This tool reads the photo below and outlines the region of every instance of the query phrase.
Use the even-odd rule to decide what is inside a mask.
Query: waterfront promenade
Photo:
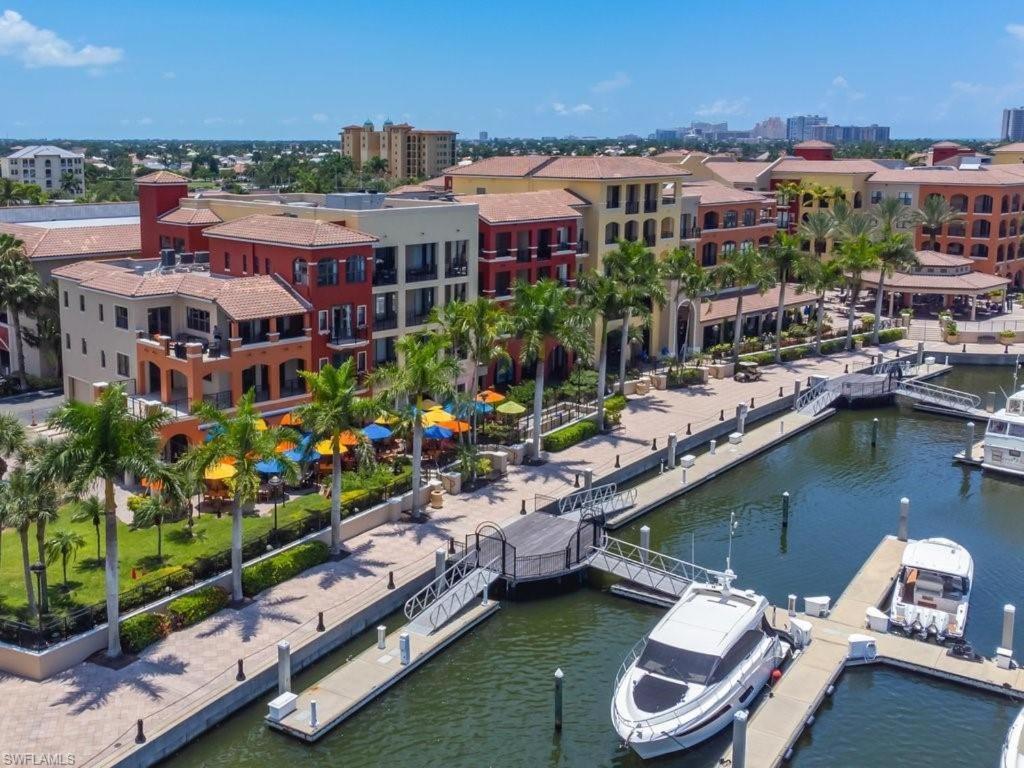
[[[754,400],[759,407],[793,391],[793,383],[814,374],[838,375],[846,368],[867,365],[873,349],[766,368],[764,380],[746,385],[727,379],[687,390],[656,391],[630,401],[620,429],[552,456],[552,461],[539,467],[511,466],[508,476],[474,493],[445,498],[444,509],[434,510],[428,524],[386,524],[346,542],[353,555],[341,562],[324,564],[264,593],[240,611],[227,610],[146,649],[135,663],[116,671],[85,662],[47,681],[34,682],[10,676],[0,679],[0,694],[19,703],[0,722],[0,742],[11,751],[75,755],[75,765],[113,764],[135,750],[135,720],[143,717],[148,741],[237,687],[235,661],[242,657],[249,677],[276,664],[276,642],[286,638],[295,649],[316,640],[317,611],[324,611],[329,630],[389,594],[386,575],[393,570],[399,587],[433,570],[435,550],[453,536],[459,539],[485,520],[500,523],[517,518],[524,498],[530,507],[535,493],[557,498],[572,491],[576,471],[592,468],[597,484],[614,469],[616,454],[622,467],[650,455],[652,437],[661,449],[670,431],[684,436],[688,423],[694,434],[717,423],[722,410],[728,420],[738,403]]]

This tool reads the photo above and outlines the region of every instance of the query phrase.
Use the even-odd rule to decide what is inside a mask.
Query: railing
[[[497,247],[495,254],[496,259],[505,259],[511,257],[511,249],[507,247]]]
[[[283,381],[280,388],[280,397],[284,398],[302,395],[306,393],[305,385],[303,379],[291,379]]]
[[[530,249],[529,247],[520,247],[516,249],[516,261],[524,263],[529,262],[531,258]]]
[[[550,406],[543,408],[541,414],[541,430],[542,434],[576,420],[595,414],[597,409],[595,401],[586,402],[566,401],[560,401]],[[531,409],[519,419],[519,431],[526,436],[532,434],[533,418],[533,413]]]
[[[589,240],[581,240],[577,242],[576,249],[577,254],[585,254],[589,253]]]
[[[615,572],[624,578],[670,594],[676,594],[675,583],[680,581],[688,583],[699,582],[707,584],[719,582],[725,578],[724,573],[710,569],[628,542],[605,535],[603,545],[591,548],[595,557],[601,555],[623,565],[622,572]]]
[[[233,407],[232,394],[231,389],[203,395],[203,400],[208,403],[221,410],[227,409]]]
[[[253,387],[252,389],[254,393],[254,402],[264,402],[271,399],[269,388],[265,387]]]
[[[566,515],[578,513],[583,517],[589,513],[606,516],[630,507],[636,502],[637,491],[635,487],[619,492],[614,482],[577,491],[558,500],[557,511],[558,515]]]
[[[625,204],[625,214],[635,214],[639,212],[640,203],[637,199],[633,201],[627,201]]]
[[[563,549],[544,553],[516,556],[513,580],[534,580],[554,577],[572,570],[576,567],[588,562],[594,548],[600,546],[604,537],[603,524],[603,516],[581,522]]]
[[[537,246],[537,260],[549,259],[552,254],[552,248],[550,244],[542,243]]]
[[[373,274],[372,284],[375,286],[389,285],[393,285],[397,283],[397,270],[393,267],[387,267],[375,266]]]
[[[466,277],[469,273],[469,268],[468,263],[462,262],[464,263],[455,263],[446,265],[445,276],[449,278],[458,277]]]
[[[406,268],[406,282],[418,282],[422,281],[433,280],[437,278],[437,266],[436,263],[426,267],[412,268]]]
[[[656,238],[652,235],[648,235],[646,233],[643,237],[644,246],[649,247],[654,247],[656,243]]]
[[[902,380],[897,383],[895,390],[898,394],[910,397],[916,400],[960,410],[970,410],[979,409],[981,404],[981,398],[976,395],[936,385],[931,383],[913,380]]]
[[[798,412],[816,415],[826,408],[839,397],[839,392],[829,388],[827,379],[800,393],[794,402],[793,409]]]
[[[480,566],[480,559],[478,551],[474,549],[470,549],[457,561],[407,601],[404,607],[404,613],[407,619],[413,620],[432,605],[440,597],[465,578],[470,573],[480,567],[494,569],[495,561],[501,558],[496,558],[484,566]]]
[[[606,209],[618,209],[621,205],[621,201],[618,199],[615,199],[606,201]]]
[[[414,311],[406,313],[406,325],[408,326],[421,325],[427,322],[431,314],[432,308],[430,308],[418,312]]]
[[[691,226],[689,227],[685,227],[681,229],[681,239],[698,239],[701,235],[701,228],[696,226]]]
[[[352,326],[342,329],[336,329],[329,338],[329,344],[334,345],[342,345],[359,343],[368,339],[368,330],[366,326],[359,327]]]
[[[381,331],[393,329],[397,327],[398,323],[398,317],[397,313],[394,313],[386,315],[373,317],[373,324],[374,330]]]

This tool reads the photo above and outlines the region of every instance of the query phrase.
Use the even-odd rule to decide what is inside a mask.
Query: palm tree
[[[250,388],[239,400],[233,416],[229,416],[209,402],[197,400],[192,409],[200,422],[212,425],[208,433],[214,435],[209,441],[195,446],[183,457],[182,463],[186,471],[201,475],[211,466],[226,459],[233,460],[235,473],[229,480],[229,486],[233,492],[231,554],[232,576],[232,599],[238,605],[244,598],[242,587],[242,558],[243,510],[256,501],[260,484],[260,476],[255,464],[276,459],[282,466],[284,479],[289,482],[297,481],[296,464],[286,456],[276,452],[277,445],[284,441],[298,442],[298,436],[293,430],[283,427],[262,429],[262,414],[254,406],[255,390]]]
[[[36,597],[30,568],[31,562],[29,543],[29,533],[32,521],[33,496],[34,492],[33,484],[25,466],[17,466],[10,473],[6,482],[0,484],[0,506],[5,523],[16,531],[19,538],[28,615],[35,615],[37,611]]]
[[[470,394],[473,401],[472,409],[473,429],[475,436],[478,415],[475,405],[475,400],[478,393],[479,375],[480,369],[489,369],[492,364],[511,360],[505,342],[510,332],[510,319],[502,306],[493,300],[481,297],[470,303],[459,302],[458,315],[462,329],[464,348],[471,365]]]
[[[514,331],[521,342],[520,359],[522,363],[536,362],[532,440],[532,456],[539,460],[541,445],[541,422],[545,373],[548,354],[547,346],[550,341],[560,344],[567,350],[577,354],[588,354],[591,343],[592,325],[585,309],[572,303],[570,291],[554,280],[542,279],[531,285],[521,281],[514,286],[511,313]]]
[[[153,527],[157,529],[157,560],[162,563],[162,527],[167,510],[160,495],[155,493],[143,498],[140,504],[133,512],[133,519],[130,527],[134,530],[138,530]]]
[[[115,494],[115,484],[126,475],[162,479],[168,475],[168,469],[157,458],[159,443],[158,430],[168,417],[164,408],[138,417],[130,411],[124,389],[120,386],[114,385],[105,389],[92,404],[72,401],[57,409],[48,419],[50,427],[67,434],[45,458],[52,465],[47,469],[68,485],[72,492],[81,495],[97,481],[102,482],[105,529],[105,583],[108,630],[107,656],[113,658],[121,654],[119,630],[119,559]]]
[[[963,220],[963,213],[951,207],[946,198],[938,194],[932,194],[925,199],[920,208],[912,214],[912,223],[920,225],[929,236],[929,240],[924,247],[928,250],[937,250],[937,245],[935,239],[943,227],[951,223]]]
[[[804,188],[800,181],[793,181],[789,182],[781,182],[774,190],[776,194],[779,207],[788,207],[791,200],[796,199],[798,203],[803,192]]]
[[[804,220],[799,225],[797,233],[802,239],[809,241],[812,253],[823,254],[827,249],[828,240],[834,236],[833,218],[825,211],[815,211],[808,214]]]
[[[665,282],[654,254],[641,244],[634,241],[619,240],[618,249],[602,257],[605,271],[616,283],[624,311],[622,318],[619,369],[619,393],[623,392],[625,385],[630,326],[634,315],[648,321],[654,304],[664,305],[666,298]]]
[[[25,370],[24,339],[22,328],[21,317],[35,307],[41,292],[39,276],[25,255],[23,242],[7,234],[0,234],[0,304],[7,307],[16,349],[17,374],[22,388],[27,388],[27,379]]]
[[[872,209],[870,213],[881,236],[885,237],[912,224],[915,218],[915,213],[909,209],[898,197],[883,197]]]
[[[0,479],[2,479],[8,468],[6,459],[24,449],[26,444],[26,435],[24,427],[20,421],[13,413],[2,413],[0,417]]]
[[[847,335],[844,349],[848,351],[853,347],[853,326],[856,300],[860,290],[864,272],[879,268],[878,248],[865,234],[855,239],[844,242],[840,247],[837,261],[840,265],[845,275],[845,280],[849,293],[848,320]]]
[[[35,306],[30,313],[35,321],[35,327],[24,327],[23,332],[25,342],[30,346],[40,350],[45,357],[55,365],[58,379],[63,380],[63,363],[61,351],[61,331],[59,317],[59,303],[56,282],[41,287]]]
[[[37,562],[44,562],[46,555],[46,529],[48,524],[57,520],[59,515],[59,508],[63,495],[63,490],[59,483],[46,470],[44,464],[38,463],[30,467],[30,477],[33,484],[33,506],[32,515],[35,526],[37,554]],[[48,575],[44,569],[41,574],[41,592],[39,596],[40,610],[44,614],[49,612],[48,595]],[[43,445],[38,444],[33,448],[34,458],[39,458],[44,450],[52,450],[51,444]],[[42,439],[38,443],[45,443]]]
[[[596,422],[599,429],[604,430],[604,403],[607,387],[607,338],[609,320],[624,317],[624,310],[616,281],[611,277],[595,270],[587,270],[578,274],[577,285],[580,295],[580,304],[584,311],[593,316],[598,324],[597,375],[597,401]]]
[[[875,321],[872,334],[872,344],[877,346],[879,342],[880,324],[883,308],[883,290],[885,278],[892,276],[896,271],[905,271],[920,264],[909,236],[903,233],[895,233],[890,230],[888,234],[877,243],[877,254],[879,261],[879,274],[875,300]]]
[[[706,300],[705,295],[712,287],[711,274],[699,264],[691,248],[687,247],[678,247],[669,252],[661,263],[662,275],[669,283],[668,297],[669,301],[669,326],[668,333],[670,356],[674,359],[678,358],[680,345],[678,337],[678,310],[681,299],[686,298],[691,306]],[[685,362],[688,343],[685,338],[682,343],[683,361]]]
[[[804,251],[796,267],[796,273],[800,280],[800,291],[813,291],[817,296],[816,319],[816,330],[814,350],[816,355],[821,355],[821,347],[823,324],[825,312],[824,307],[825,297],[827,292],[836,288],[842,283],[843,277],[841,265],[835,260],[824,261],[819,255],[812,252]]]
[[[874,217],[866,213],[860,212],[851,212],[842,219],[841,223],[837,221],[835,228],[836,235],[843,240],[852,240],[862,236],[872,236],[876,230],[877,225]]]
[[[79,193],[81,190],[81,186],[74,173],[70,171],[65,171],[60,178],[60,192],[64,194],[74,195]]]
[[[775,345],[775,363],[781,363],[781,342],[783,317],[785,310],[785,295],[788,281],[801,254],[801,240],[799,236],[778,232],[773,241],[766,250],[766,254],[775,270],[777,280],[779,287],[779,295],[776,316]]]
[[[428,394],[445,400],[455,392],[453,382],[459,370],[459,363],[455,358],[443,353],[449,342],[445,337],[435,332],[402,336],[396,344],[400,362],[383,366],[375,370],[371,378],[372,385],[400,409],[408,404],[408,398],[412,395],[413,401],[409,416],[412,434],[412,518],[417,521],[421,520],[419,497],[422,470],[423,416],[423,400]]]
[[[369,442],[361,430],[362,426],[371,421],[379,414],[380,406],[375,399],[358,397],[357,392],[361,389],[353,358],[348,358],[338,366],[326,365],[318,372],[310,371],[299,371],[311,395],[311,401],[295,410],[304,427],[319,440],[330,440],[332,451],[331,535],[331,553],[336,556],[341,555],[341,436],[348,431],[364,444]]]
[[[46,559],[48,565],[60,560],[62,568],[63,584],[64,592],[68,591],[67,563],[69,559],[76,559],[77,553],[85,544],[85,539],[77,532],[68,529],[56,530],[45,543]]]
[[[715,268],[715,282],[719,288],[735,288],[737,301],[734,323],[733,357],[738,359],[742,340],[743,293],[748,287],[752,287],[761,295],[776,283],[773,272],[764,253],[754,248],[741,248],[722,255],[720,264]]]
[[[88,522],[92,524],[95,530],[96,542],[96,558],[98,562],[102,557],[101,549],[100,526],[100,521],[103,514],[103,505],[100,499],[96,495],[91,495],[86,498],[75,503],[71,518],[72,522]]]

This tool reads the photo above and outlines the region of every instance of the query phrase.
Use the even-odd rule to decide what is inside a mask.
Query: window
[[[366,319],[367,309],[366,305],[358,305],[356,312],[356,324],[358,328],[364,328],[366,325]]]
[[[210,314],[208,311],[193,307],[188,307],[186,313],[186,324],[189,329],[206,333],[210,333]]]
[[[83,337],[81,340],[81,353],[84,355],[88,354],[87,353],[87,342],[86,338]]]
[[[272,274],[270,262],[269,257],[264,260],[264,272],[268,275]]]
[[[991,226],[987,220],[981,219],[977,219],[972,224],[972,237],[984,237],[986,238],[990,236]]]
[[[910,192],[904,192],[899,192],[897,196],[900,202],[905,206],[910,206],[912,203],[912,196]]]
[[[117,328],[126,329],[128,328],[128,312],[126,306],[114,305],[115,319],[115,325]]]
[[[993,209],[993,198],[989,195],[979,195],[974,200],[974,213],[991,213]]]
[[[100,354],[100,363],[102,368],[106,368],[106,358],[105,351],[101,351]]]
[[[80,294],[79,299],[79,305],[80,311],[85,311],[85,299],[84,294]]]
[[[66,333],[65,336],[65,345],[66,349],[70,350],[71,348],[71,339],[70,334]]]
[[[727,241],[722,244],[722,251],[723,255],[728,255],[733,253],[736,249],[736,243],[733,241]]]
[[[486,188],[484,187],[477,187],[476,190],[476,194],[480,195],[485,194],[486,194]]]
[[[357,372],[361,373],[365,373],[367,368],[367,353],[364,351],[358,351],[356,357],[357,367]]]
[[[728,210],[724,213],[723,220],[723,228],[735,228],[738,223],[738,215],[736,210]]]
[[[988,259],[988,246],[981,243],[972,245],[970,254],[971,258],[980,259]]]
[[[713,670],[718,659],[715,655],[699,653],[667,645],[654,640],[649,639],[637,663],[637,667],[664,677],[690,684],[705,685]]]
[[[122,353],[116,353],[116,366],[118,375],[124,377],[129,377],[129,360],[128,356]]]
[[[318,363],[318,369],[322,370],[329,362],[329,358],[325,357],[320,357]]]
[[[765,636],[760,630],[752,629],[745,632],[725,654],[717,664],[708,681],[709,684],[717,683],[727,678],[753,651],[764,638]]]
[[[605,244],[612,244],[616,243],[619,237],[619,224],[614,222],[606,224],[605,237]]]
[[[317,282],[317,286],[334,286],[338,284],[338,264],[336,260],[332,259],[327,259],[316,262]]]
[[[743,217],[743,226],[754,226],[755,222],[755,213],[754,209],[749,208],[744,210]]]
[[[712,242],[705,243],[702,249],[702,266],[707,267],[715,266],[717,258],[717,245]]]
[[[329,332],[329,314],[327,310],[320,310],[318,313],[318,330],[320,334],[325,334]]]
[[[225,271],[231,271],[231,256],[230,252],[225,252],[224,257],[224,265]]]
[[[243,275],[248,271],[248,259],[247,254],[242,253],[242,264],[241,269]]]
[[[258,258],[254,256],[253,261],[253,274],[259,274],[260,270],[260,266]]]
[[[967,212],[967,196],[962,194],[955,194],[950,199],[950,207],[959,212]]]
[[[882,191],[875,190],[870,193],[870,200],[871,204],[876,205],[880,203],[883,199],[883,195]]]
[[[366,278],[366,258],[361,256],[351,256],[346,261],[346,283],[358,283],[365,282]]]
[[[292,282],[296,285],[304,285],[307,283],[308,269],[308,264],[305,260],[297,259],[293,261],[293,267]]]
[[[98,312],[98,318],[100,322],[104,322],[104,304],[97,304]]]

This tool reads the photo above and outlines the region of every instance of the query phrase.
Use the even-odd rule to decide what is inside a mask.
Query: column
[[[168,369],[160,368],[159,377],[160,375],[160,397],[162,402],[167,403],[171,402],[171,371]]]
[[[889,308],[888,313],[890,318],[894,317],[895,292],[891,291],[889,293],[889,303],[888,301]]]
[[[976,318],[976,314],[978,299],[978,295],[966,297],[971,303],[971,307],[970,320],[974,322]]]
[[[281,371],[284,365],[283,363],[275,366],[267,365],[266,368],[269,379],[266,383],[269,390],[269,396],[270,400],[278,400],[281,396]]]

